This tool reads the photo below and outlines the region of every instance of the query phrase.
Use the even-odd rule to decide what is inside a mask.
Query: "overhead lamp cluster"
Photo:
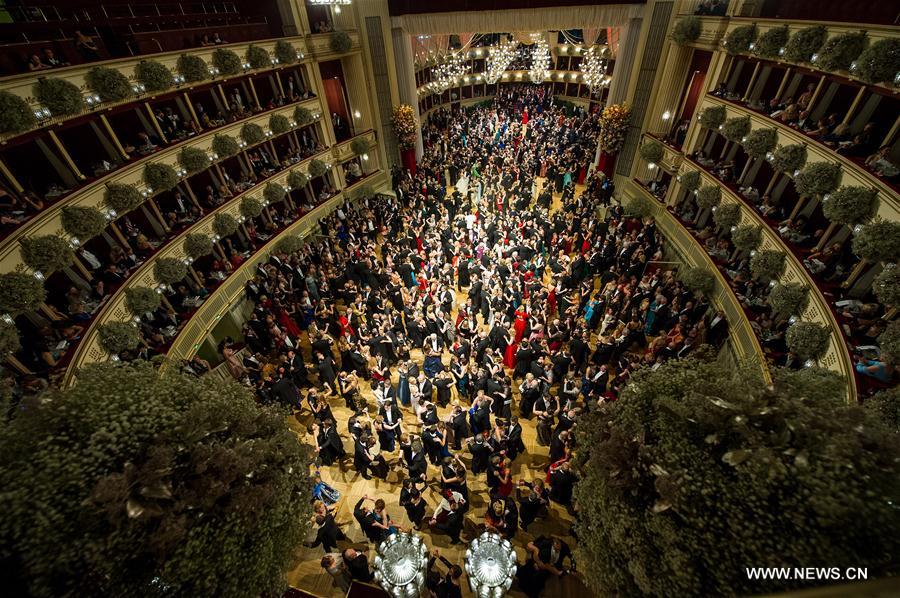
[[[374,578],[388,594],[396,598],[417,598],[424,588],[428,559],[428,551],[420,536],[403,532],[399,532],[390,536],[376,547],[377,554],[374,560]]]
[[[459,52],[451,52],[445,56],[444,60],[435,67],[432,77],[432,81],[429,85],[430,90],[436,93],[441,93],[452,87],[456,86],[461,78],[465,76],[469,68],[469,64],[466,58]]]
[[[485,80],[490,84],[495,84],[510,65],[515,57],[517,45],[514,41],[507,40],[503,40],[498,45],[491,47],[490,52],[486,61]]]
[[[608,50],[605,47],[596,45],[589,48],[585,53],[582,61],[580,67],[584,83],[588,85],[593,93],[608,85],[611,79],[607,74],[608,66],[607,54]]]
[[[542,35],[535,42],[531,51],[531,68],[528,75],[533,83],[541,83],[549,77],[549,70],[551,63],[551,56],[549,46]]]

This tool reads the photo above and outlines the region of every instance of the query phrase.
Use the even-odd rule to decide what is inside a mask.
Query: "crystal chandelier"
[[[429,85],[429,89],[436,93],[441,93],[456,85],[461,78],[465,75],[468,70],[468,61],[460,52],[454,52],[447,55],[444,60],[433,69],[432,81]]]
[[[507,69],[515,57],[516,43],[506,40],[491,48],[490,53],[486,61],[485,80],[490,84],[496,83]]]
[[[307,0],[311,5],[320,6],[347,6],[352,4],[352,0]]]
[[[551,54],[547,43],[542,37],[536,40],[531,52],[531,68],[529,72],[529,77],[533,83],[541,83],[549,77],[549,69],[551,62]]]
[[[606,58],[606,49],[596,45],[590,47],[587,51],[580,65],[580,68],[584,83],[588,85],[592,92],[598,91],[604,86],[608,85],[611,79],[607,74],[608,62]]]
[[[497,534],[486,532],[472,541],[465,554],[465,568],[473,594],[479,598],[499,598],[505,595],[511,585],[517,569],[517,559],[515,551],[508,540],[502,538]]]
[[[374,559],[375,579],[388,594],[397,598],[415,598],[419,596],[425,585],[425,578],[428,562],[428,553],[427,549],[420,536],[403,532],[399,532],[390,536],[376,547],[377,554]]]

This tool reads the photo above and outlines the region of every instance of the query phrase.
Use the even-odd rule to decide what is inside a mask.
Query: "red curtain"
[[[416,167],[415,148],[404,149],[406,150],[401,150],[401,156],[404,167],[410,171],[414,177],[416,173]]]
[[[344,99],[341,80],[335,77],[323,80],[327,104],[329,109],[329,113],[337,113],[341,116],[348,122],[350,122],[350,117]]]
[[[601,152],[596,170],[602,171],[609,179],[613,177],[616,159],[615,155],[606,154],[605,152]]]
[[[705,85],[705,74],[708,69],[711,57],[711,53],[702,51],[696,51],[693,58],[690,68],[692,72],[692,76],[686,91],[682,112],[672,125],[676,128],[681,120],[690,120],[693,116],[698,102],[703,93]]]

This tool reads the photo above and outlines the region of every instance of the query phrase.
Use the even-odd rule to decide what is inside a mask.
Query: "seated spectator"
[[[43,54],[43,62],[50,67],[68,66],[71,63],[63,61],[57,58],[51,48],[45,48],[42,50]]]
[[[894,181],[900,173],[900,169],[890,157],[892,147],[885,145],[865,160],[865,165],[877,175],[892,181]]]
[[[221,38],[218,32],[214,32],[213,35],[212,43],[215,45],[220,45],[229,43],[227,41]]]
[[[28,67],[29,71],[45,70],[51,68],[50,66],[42,62],[41,57],[37,54],[33,54],[30,58],[28,63]]]
[[[83,34],[79,29],[74,32],[75,38],[75,48],[86,62],[94,61],[100,59],[99,51],[92,38]]]
[[[201,36],[200,41],[200,46],[203,47],[214,46],[215,44],[210,38],[208,34],[205,33]]]
[[[881,360],[858,355],[856,358],[857,361],[855,367],[857,372],[866,376],[872,377],[883,383],[890,383],[893,377],[894,369],[891,364]]]

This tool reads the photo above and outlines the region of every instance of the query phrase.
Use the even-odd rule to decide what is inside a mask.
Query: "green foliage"
[[[726,109],[724,105],[709,106],[701,112],[699,119],[701,126],[705,128],[715,130],[724,123],[727,115]]]
[[[870,83],[892,82],[896,74],[900,69],[900,39],[892,37],[880,40],[872,44],[861,53],[857,61],[857,67],[855,71],[863,81]]]
[[[700,267],[693,267],[683,266],[679,268],[678,274],[679,278],[687,289],[695,293],[710,296],[715,288],[715,275],[710,270]]]
[[[285,587],[284,572],[296,564],[295,552],[306,536],[312,504],[307,452],[287,426],[283,410],[256,405],[249,391],[234,382],[167,372],[161,377],[151,364],[140,362],[131,364],[95,364],[80,371],[77,385],[66,390],[50,390],[46,401],[15,417],[0,433],[0,481],[4,490],[4,515],[0,535],[6,550],[17,556],[17,568],[7,572],[33,596],[214,596],[225,598],[280,595]]]
[[[143,175],[143,181],[155,191],[167,191],[173,189],[177,184],[179,180],[178,174],[174,168],[168,164],[151,162],[145,165]]]
[[[671,360],[660,368],[636,370],[618,401],[586,414],[575,430],[582,461],[574,496],[579,507],[577,557],[590,589],[626,596],[725,596],[779,593],[811,582],[749,580],[743,568],[722,563],[758,563],[762,566],[808,562],[857,563],[882,572],[898,548],[899,515],[891,503],[898,491],[898,437],[860,407],[843,404],[841,383],[831,373],[775,371],[776,384],[769,388],[754,371],[733,372],[719,364],[691,359]]]
[[[749,115],[744,117],[737,117],[731,118],[725,121],[720,132],[727,140],[735,142],[741,142],[743,138],[751,131],[751,123]]]
[[[219,70],[220,74],[227,76],[238,74],[242,68],[242,62],[239,56],[234,52],[230,50],[222,48],[217,48],[212,55],[212,60],[213,66]]]
[[[754,24],[741,26],[737,27],[728,33],[724,39],[723,43],[727,52],[732,55],[747,52],[751,43],[753,43],[757,36],[757,27],[755,23]]]
[[[713,219],[715,223],[720,229],[729,230],[732,226],[736,226],[741,221],[741,206],[737,203],[730,203],[726,204],[719,204],[713,214]]]
[[[287,65],[294,64],[297,60],[297,52],[295,47],[286,40],[281,39],[276,41],[273,54],[280,64]]]
[[[759,251],[751,257],[749,266],[752,275],[757,278],[776,280],[782,275],[785,270],[786,264],[786,255],[782,252],[768,249]]]
[[[785,24],[784,26],[774,27],[766,31],[760,36],[756,42],[753,50],[756,55],[765,58],[775,58],[779,56],[779,52],[781,48],[785,47],[789,39],[789,27]]]
[[[683,188],[690,192],[698,189],[700,185],[700,172],[696,170],[690,170],[680,174],[680,183]]]
[[[215,215],[213,223],[213,229],[217,235],[224,238],[234,233],[238,230],[239,224],[237,220],[229,214],[225,213],[219,213]]]
[[[211,145],[213,152],[223,158],[235,155],[240,151],[240,145],[236,139],[226,134],[216,134],[213,139]]]
[[[352,140],[350,144],[351,149],[355,155],[360,156],[368,152],[370,145],[368,139],[359,137]]]
[[[738,250],[746,251],[750,251],[759,246],[762,236],[761,228],[753,224],[744,224],[737,227],[731,234],[731,238],[732,242]]]
[[[296,235],[291,234],[279,239],[276,244],[274,249],[278,252],[288,254],[292,254],[300,250],[304,244],[302,239]]]
[[[896,320],[892,320],[888,324],[884,332],[879,335],[878,341],[881,352],[881,356],[883,360],[894,365],[900,365],[900,321]]]
[[[823,214],[827,219],[838,224],[853,225],[868,222],[878,211],[878,199],[876,190],[858,186],[845,186],[840,187],[834,192],[824,196],[822,203]]]
[[[140,192],[134,186],[125,184],[115,183],[109,183],[104,194],[105,203],[117,212],[119,216],[135,209],[140,206],[144,199]]]
[[[871,223],[863,225],[854,235],[852,242],[852,250],[858,256],[871,262],[897,262],[900,255],[900,222],[884,220],[877,216]]]
[[[646,140],[639,146],[639,153],[642,159],[648,163],[658,164],[662,159],[664,155],[664,150],[662,144],[658,142],[650,140]]]
[[[85,207],[79,206],[63,206],[61,213],[61,224],[66,233],[77,238],[82,242],[90,239],[101,233],[106,227],[108,223],[106,217],[99,209],[89,206]]]
[[[331,33],[329,41],[329,47],[331,51],[340,54],[347,52],[351,49],[352,41],[349,35],[343,31],[335,31]]]
[[[264,207],[258,198],[254,197],[246,196],[241,200],[240,209],[241,214],[247,218],[254,218],[260,216]]]
[[[816,25],[801,29],[793,34],[785,47],[784,58],[790,61],[807,63],[811,61],[811,56],[820,49],[827,38],[827,29],[821,25]]]
[[[254,123],[245,123],[241,128],[240,135],[244,142],[251,146],[262,142],[265,138],[265,134],[262,127]]]
[[[9,272],[0,274],[0,313],[9,314],[14,316],[23,312],[36,310],[46,300],[46,291],[42,283],[31,275],[20,272]]]
[[[326,164],[322,161],[318,159],[314,158],[309,162],[308,169],[308,174],[310,178],[318,177],[323,175],[327,172],[327,168]]]
[[[42,78],[41,77],[34,86],[34,95],[40,104],[49,109],[54,117],[79,114],[84,108],[84,103],[79,87],[64,79],[55,77]]]
[[[71,266],[75,258],[74,252],[68,242],[60,236],[54,235],[45,235],[37,237],[25,238],[20,239],[20,252],[23,263],[33,270],[42,272],[46,276]]]
[[[0,358],[4,358],[9,355],[18,352],[21,347],[18,330],[14,324],[8,324],[0,320]],[[7,414],[5,410],[0,413],[0,422],[5,423]]]
[[[213,242],[211,238],[205,234],[201,233],[191,233],[186,236],[183,245],[183,249],[186,255],[195,260],[201,257],[212,253],[213,249]]]
[[[98,330],[98,341],[101,348],[108,353],[112,355],[117,355],[125,351],[129,351],[138,347],[141,341],[141,337],[137,327],[132,322],[121,322],[113,321],[101,325]]]
[[[809,300],[809,288],[801,283],[788,283],[784,284],[778,284],[772,288],[767,299],[773,311],[783,314],[792,315],[800,315],[807,307]]]
[[[263,192],[263,196],[266,201],[271,204],[279,202],[284,200],[286,193],[286,191],[282,185],[274,182],[271,182],[266,185]]]
[[[89,89],[100,96],[101,100],[105,102],[112,102],[124,100],[132,96],[132,88],[127,77],[116,69],[100,66],[95,66],[89,70],[85,77],[86,84]]]
[[[627,215],[641,218],[645,218],[652,214],[652,206],[649,200],[643,196],[635,196],[630,198],[624,206],[625,212]]]
[[[876,277],[872,287],[876,297],[884,305],[895,307],[900,307],[900,267],[896,264],[888,264],[884,268]]]
[[[817,360],[826,354],[829,346],[831,334],[829,326],[813,322],[798,321],[789,327],[784,338],[788,348],[802,359],[808,359]]]
[[[775,147],[777,142],[778,136],[777,130],[773,128],[754,129],[746,135],[746,140],[741,143],[746,153],[753,158],[758,159],[764,159],[768,152],[772,151]]]
[[[181,54],[176,63],[176,68],[180,75],[182,75],[188,83],[192,83],[204,81],[210,77],[209,68],[205,60],[198,56],[191,54]]]
[[[171,71],[164,65],[158,61],[150,60],[143,60],[136,65],[134,75],[135,79],[146,86],[146,89],[151,92],[163,92],[173,87],[174,81]]]
[[[293,170],[288,174],[287,181],[288,185],[293,189],[298,189],[302,188],[307,185],[309,181],[309,177],[304,173],[298,170]]]
[[[826,71],[848,71],[852,62],[858,58],[868,45],[868,37],[864,31],[846,33],[835,36],[826,41],[818,53],[815,64]]]
[[[19,133],[27,130],[35,126],[36,122],[33,110],[25,100],[19,96],[6,91],[0,91],[0,133]]]
[[[179,153],[178,158],[179,162],[186,171],[190,174],[194,174],[202,171],[209,167],[210,163],[210,159],[206,152],[201,149],[194,147],[184,147]]]
[[[313,121],[313,113],[307,108],[303,106],[297,106],[294,111],[293,115],[295,120],[298,124],[298,126],[302,126],[308,124]]]
[[[716,185],[708,185],[699,188],[696,198],[698,206],[702,209],[710,210],[714,207],[718,206],[721,200],[721,188]]]
[[[246,51],[245,57],[252,68],[256,69],[265,68],[271,66],[271,59],[268,51],[261,47],[251,44]]]
[[[156,311],[161,305],[161,296],[156,290],[146,287],[132,287],[125,290],[125,308],[134,316],[142,316],[146,313],[151,313]]]
[[[285,116],[281,114],[274,114],[270,116],[269,123],[269,129],[276,135],[280,135],[289,131],[291,127],[289,119]]]
[[[805,166],[797,176],[793,180],[795,188],[800,196],[818,196],[820,197],[837,189],[842,177],[840,165],[826,162],[815,162]]]
[[[695,16],[687,16],[678,20],[673,27],[671,35],[672,41],[679,45],[685,45],[693,42],[697,40],[701,33],[701,22],[699,18]]]
[[[188,274],[187,266],[180,260],[173,258],[159,258],[154,261],[154,278],[161,283],[169,285],[181,281]]]
[[[793,145],[780,146],[773,152],[773,156],[771,162],[774,169],[784,173],[792,174],[797,170],[803,167],[806,162],[808,152],[805,144],[791,144]]]
[[[873,412],[886,426],[900,433],[900,386],[896,386],[890,389],[881,391],[873,395],[863,403],[863,407]]]

